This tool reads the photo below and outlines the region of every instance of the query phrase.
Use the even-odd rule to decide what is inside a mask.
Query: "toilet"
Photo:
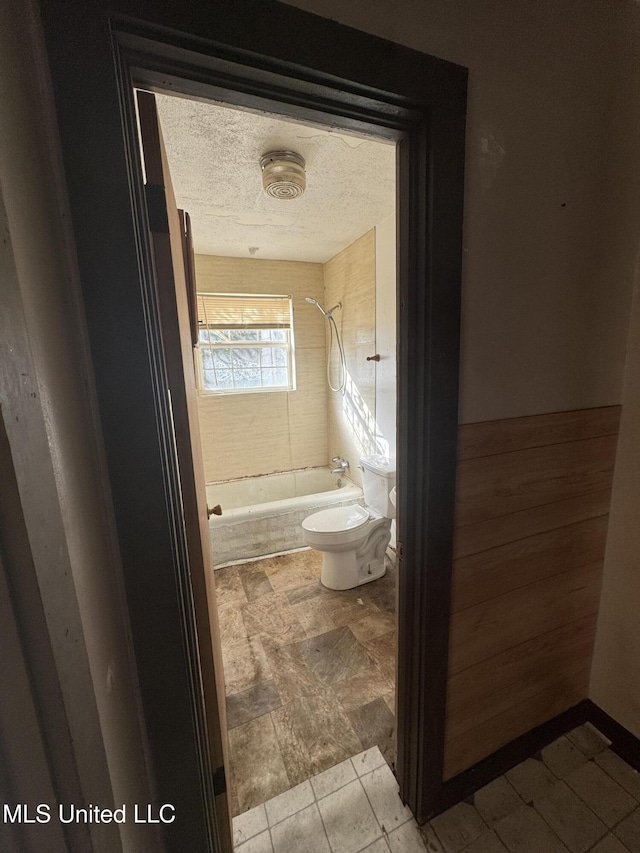
[[[366,508],[356,504],[319,511],[308,516],[302,523],[304,541],[314,549],[323,552],[323,563],[321,573],[321,581],[324,586],[336,590],[350,589],[382,577],[385,572],[384,556],[390,540],[391,521],[395,516],[395,508],[390,499],[390,493],[395,485],[396,476],[395,463],[382,455],[364,456],[360,460]]]

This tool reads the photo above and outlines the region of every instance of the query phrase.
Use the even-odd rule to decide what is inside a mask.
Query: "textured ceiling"
[[[395,211],[395,146],[318,127],[299,124],[267,114],[260,114],[168,95],[156,95],[158,107],[177,203],[191,214],[196,253],[249,257],[249,247],[258,247],[253,257],[324,262]],[[259,157],[273,149],[291,149],[306,159],[307,189],[303,197],[293,200],[273,200],[263,191]]]

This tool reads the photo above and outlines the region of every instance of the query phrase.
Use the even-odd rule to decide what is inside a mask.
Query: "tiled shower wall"
[[[365,359],[376,352],[376,229],[372,229],[324,264],[196,255],[197,289],[206,292],[286,293],[293,295],[297,391],[198,397],[206,482],[326,465],[334,455],[349,459],[351,479],[361,485],[358,457],[381,451],[376,441],[376,364]],[[304,300],[309,295],[328,307],[341,301],[343,307],[334,314],[343,341],[348,371],[346,393],[331,392],[326,383],[326,353],[328,325],[318,310]],[[334,345],[332,371],[334,386],[339,375],[338,350]]]
[[[375,229],[371,229],[324,265],[325,303],[330,307],[342,301],[342,311],[336,311],[334,315],[342,336],[348,370],[346,394],[329,391],[329,409],[328,436],[330,457],[339,456],[349,459],[352,479],[360,485],[361,477],[357,465],[360,456],[377,452],[375,417],[375,362],[366,360],[368,356],[374,355],[376,342],[375,317],[375,288],[376,280]],[[334,387],[338,376],[337,347],[334,346],[332,369]]]
[[[324,302],[323,264],[196,255],[197,288],[204,292],[291,294],[293,298],[297,389],[293,392],[271,392],[221,396],[199,396],[198,401],[206,482],[327,465],[329,457],[327,435],[327,388],[325,376],[325,320],[315,306],[304,301],[307,295]]]

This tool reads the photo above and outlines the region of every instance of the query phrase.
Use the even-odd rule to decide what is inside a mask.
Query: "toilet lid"
[[[332,533],[356,529],[364,525],[370,518],[368,511],[358,504],[349,506],[332,508],[314,513],[306,518],[302,524],[303,528],[311,532],[321,532]]]

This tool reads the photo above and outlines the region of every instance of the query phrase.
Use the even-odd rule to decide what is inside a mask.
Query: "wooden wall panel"
[[[444,779],[448,779],[586,697],[596,624],[620,408],[610,407],[461,426],[460,432],[451,618]]]

